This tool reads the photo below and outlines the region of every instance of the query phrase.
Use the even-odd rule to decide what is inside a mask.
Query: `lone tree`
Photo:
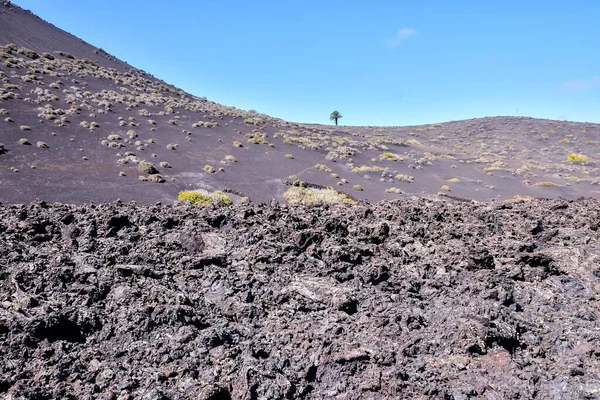
[[[343,116],[337,111],[333,111],[330,116],[330,120],[333,121],[335,121],[336,127],[338,124],[338,119],[342,118]]]

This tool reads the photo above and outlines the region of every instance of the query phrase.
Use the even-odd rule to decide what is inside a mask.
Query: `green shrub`
[[[34,51],[33,50],[22,47],[17,50],[17,53],[24,55],[32,59],[38,59],[39,57],[39,55]]]
[[[251,135],[250,133],[245,135],[246,138],[248,143],[257,144],[265,144],[268,142],[267,141],[264,136],[258,133],[252,134]]]
[[[153,164],[147,161],[140,161],[138,165],[138,169],[142,172],[144,172],[150,175],[158,173],[156,169]]]
[[[148,176],[148,180],[155,183],[164,183],[165,181],[161,175],[159,174],[152,174]]]
[[[17,68],[18,66],[19,65],[17,60],[13,58],[8,58],[4,61],[4,65],[9,68]]]

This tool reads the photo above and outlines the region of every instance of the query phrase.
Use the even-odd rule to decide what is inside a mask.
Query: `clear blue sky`
[[[439,122],[466,118],[501,115],[523,115],[545,118],[600,122],[600,0],[377,0],[373,1],[335,0],[272,1],[146,0],[14,0],[18,4],[58,26],[126,61],[193,94],[224,104],[258,111],[293,121],[328,123],[328,114],[336,108],[345,116],[340,122],[351,125],[400,125]]]

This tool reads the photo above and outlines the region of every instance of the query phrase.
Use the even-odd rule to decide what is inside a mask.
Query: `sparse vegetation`
[[[353,189],[357,191],[362,191],[364,190],[362,186],[358,184],[354,184],[356,185],[353,185]]]
[[[385,191],[389,193],[392,193],[401,194],[404,192],[400,189],[395,187],[390,187],[392,188],[387,188]]]
[[[401,182],[412,183],[414,182],[414,177],[409,175],[403,174],[397,174],[395,177],[395,179]]]
[[[179,192],[178,196],[178,200],[184,202],[188,202],[195,205],[229,205],[233,203],[229,196],[225,193],[221,191],[208,192],[203,190],[196,190],[194,191],[183,191]]]
[[[48,144],[42,141],[38,141],[36,144],[37,147],[40,148],[49,148]]]
[[[541,181],[543,182],[538,182],[533,184],[532,186],[539,187],[554,187],[561,186],[551,181]]]
[[[73,60],[75,59],[75,57],[69,53],[62,51],[55,51],[55,53],[60,55],[66,58]]]
[[[31,131],[31,128],[29,126],[25,125],[21,125],[20,128],[21,131]]]
[[[285,158],[290,159],[294,159],[294,156],[291,154],[285,154]]]
[[[203,168],[204,171],[208,173],[214,173],[215,171],[214,167],[210,165],[206,164]]]
[[[162,162],[160,162],[159,165],[161,168],[171,168],[171,166],[168,162],[164,161]]]
[[[325,172],[332,172],[332,170],[330,168],[323,164],[317,164],[313,167],[317,170],[319,170]]]
[[[23,145],[31,145],[31,144],[28,139],[24,138],[21,138],[19,141],[20,144]]]
[[[122,137],[120,135],[116,134],[113,133],[108,135],[107,139],[111,141],[115,141],[122,140]]]
[[[266,144],[267,140],[265,139],[264,135],[257,133],[253,133],[255,134],[246,134],[245,136],[246,138],[248,143],[257,144]]]
[[[243,147],[243,144],[242,143],[238,141],[234,141],[234,143],[233,143],[235,147],[241,147],[239,148]]]
[[[218,124],[217,122],[211,122],[199,121],[197,122],[192,124],[192,127],[197,128],[202,127],[209,128],[213,128],[219,125]]]

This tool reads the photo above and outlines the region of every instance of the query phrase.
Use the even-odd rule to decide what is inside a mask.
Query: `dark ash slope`
[[[0,145],[0,201],[27,203],[35,199],[75,203],[130,200],[146,203],[174,201],[179,191],[187,189],[232,189],[256,201],[280,199],[287,188],[283,183],[291,176],[306,182],[335,187],[359,199],[374,201],[414,195],[432,197],[444,194],[480,200],[522,197],[576,198],[582,196],[597,197],[600,172],[593,160],[600,147],[600,125],[592,124],[504,117],[479,119],[413,127],[339,127],[293,124],[253,112],[223,106],[175,88],[48,23],[7,1],[0,2]],[[152,183],[136,166],[143,160],[154,163],[164,183]],[[567,161],[571,153],[590,157],[587,162]],[[19,144],[25,138],[31,145]]]

